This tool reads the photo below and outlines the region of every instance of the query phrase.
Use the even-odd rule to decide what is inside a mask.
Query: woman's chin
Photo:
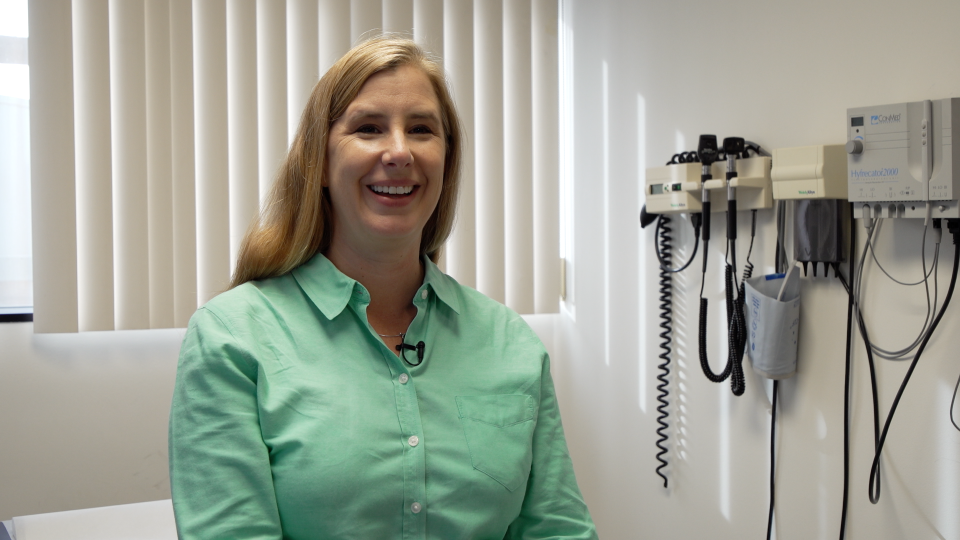
[[[423,224],[416,222],[405,217],[397,216],[385,216],[371,221],[368,225],[368,232],[370,237],[388,240],[409,240],[414,239],[419,242],[423,229]]]

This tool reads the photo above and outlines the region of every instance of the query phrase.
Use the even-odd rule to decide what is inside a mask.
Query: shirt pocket
[[[477,470],[491,477],[512,492],[525,483],[529,473],[532,460],[532,439],[535,426],[536,400],[530,395],[481,395],[477,396],[456,396],[458,409],[473,467]]]

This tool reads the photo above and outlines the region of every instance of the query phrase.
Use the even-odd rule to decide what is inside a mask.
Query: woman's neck
[[[422,284],[425,271],[419,257],[419,250],[381,251],[374,254],[363,254],[334,242],[324,254],[341,272],[362,284],[370,294],[370,304],[367,309],[367,319],[378,333],[391,335],[404,333],[416,314],[416,307],[412,304],[413,297]]]

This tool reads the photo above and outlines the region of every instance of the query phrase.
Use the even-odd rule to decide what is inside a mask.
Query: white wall
[[[676,2],[566,1],[563,14],[573,40],[573,271],[570,282],[574,316],[561,315],[555,333],[555,371],[569,442],[582,488],[603,538],[762,538],[767,519],[770,386],[748,368],[746,395],[733,397],[727,384],[712,384],[701,374],[696,345],[700,261],[674,280],[675,343],[670,388],[669,489],[654,473],[658,347],[657,273],[652,230],[640,230],[638,222],[644,168],[663,165],[676,151],[695,149],[699,134],[740,135],[769,148],[844,143],[846,107],[960,96],[960,3],[950,0],[858,2],[829,0],[786,2],[681,0]],[[950,426],[947,414],[958,364],[960,306],[952,305],[926,351],[893,422],[884,457],[883,493],[879,505],[870,505],[866,494],[873,435],[866,359],[859,341],[855,358],[851,487],[847,539],[960,538],[960,434]],[[846,294],[835,278],[804,279],[798,376],[781,384],[777,486],[778,539],[835,538],[839,536],[842,480],[842,409]],[[881,346],[905,345],[918,332],[926,305],[921,290],[893,286],[874,266],[867,274],[868,326]],[[918,222],[888,223],[878,244],[878,255],[892,273],[914,281],[920,273]],[[710,356],[715,371],[722,366],[724,322],[719,268],[724,234],[722,217],[714,220],[706,297],[710,299]],[[754,256],[758,274],[773,271],[775,235],[772,212],[761,212]],[[887,411],[907,364],[879,361],[881,411]],[[944,233],[940,296],[944,295],[954,252],[950,236]],[[744,267],[749,213],[740,212],[739,268]],[[693,245],[687,223],[674,241],[685,258]]]

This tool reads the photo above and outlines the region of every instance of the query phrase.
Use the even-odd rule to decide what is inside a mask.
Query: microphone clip
[[[415,345],[405,343],[401,337],[401,343],[394,348],[399,352],[405,363],[413,367],[420,365],[423,361],[425,348],[425,343],[421,340]],[[418,360],[417,363],[413,363],[407,360],[406,355],[406,351],[416,351]]]

